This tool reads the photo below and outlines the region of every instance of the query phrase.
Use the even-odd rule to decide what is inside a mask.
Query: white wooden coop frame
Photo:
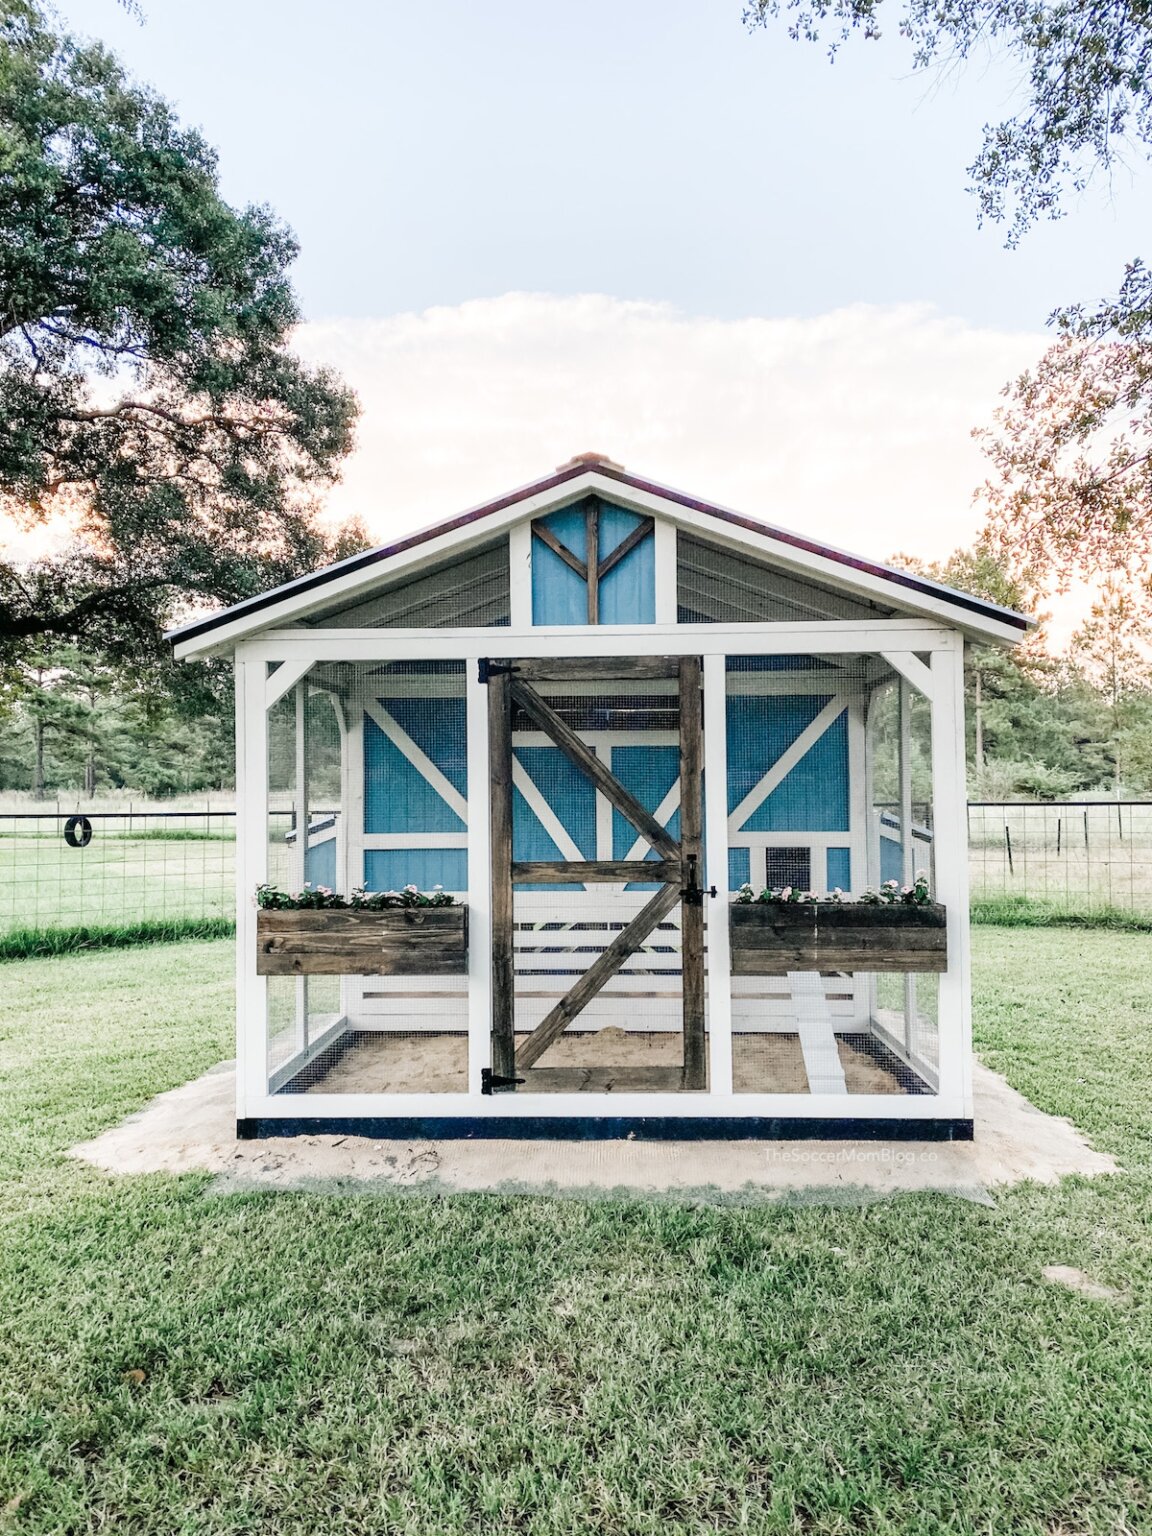
[[[972,1094],[964,708],[965,639],[1012,644],[1028,623],[1019,616],[839,555],[627,476],[604,462],[575,462],[547,480],[378,555],[375,563],[353,561],[173,634],[178,655],[232,654],[235,663],[237,737],[237,1119],[242,1135],[339,1128],[386,1134],[529,1135],[971,1135]],[[705,884],[719,883],[719,895],[707,897],[707,1086],[700,1091],[484,1093],[484,1075],[492,1068],[492,933],[489,699],[480,664],[492,658],[701,657]],[[257,974],[254,889],[269,876],[269,710],[295,699],[297,827],[308,827],[308,736],[302,725],[310,676],[325,666],[439,661],[463,664],[467,796],[448,782],[388,713],[385,693],[370,705],[373,721],[455,809],[466,830],[430,835],[436,846],[467,848],[468,964],[455,990],[467,1044],[466,1085],[456,1092],[325,1092],[321,1082],[304,1097],[282,1092],[286,1077],[269,1071],[267,977]],[[915,860],[907,726],[914,695],[926,701],[931,730],[932,857],[935,899],[947,909],[947,969],[938,977],[936,1058],[930,1092],[845,1094],[823,999],[799,976],[791,989],[793,1025],[805,1043],[807,1094],[734,1091],[732,1026],[744,1007],[729,956],[729,851],[756,806],[781,782],[832,720],[846,714],[851,818],[846,833],[778,832],[745,836],[754,884],[764,879],[757,846],[849,844],[858,887],[878,876],[866,749],[868,694],[821,683],[828,702],[735,809],[730,804],[726,738],[731,658],[812,657],[879,659],[899,690],[902,875],[910,881]],[[532,622],[532,520],[590,495],[654,520],[654,622],[550,625]],[[481,548],[504,529],[510,550],[509,623],[472,628],[306,628],[307,616]],[[682,622],[677,607],[677,533],[691,535],[888,609],[887,616],[864,615],[846,601],[845,615],[786,622]],[[335,838],[337,888],[354,885],[366,850],[405,847],[403,835],[364,832],[362,734],[349,730],[341,770],[340,823],[296,838],[293,872],[301,884],[309,846]],[[581,855],[523,768],[516,782],[567,859]],[[323,1052],[328,1038],[303,1008],[301,1051],[291,1069]],[[785,673],[764,672],[759,687],[799,688]],[[610,820],[597,828],[596,855],[611,857]],[[653,810],[663,823],[677,810],[672,794]],[[336,1014],[327,1028],[334,1038],[344,1021]],[[421,1028],[416,1005],[405,1027]]]

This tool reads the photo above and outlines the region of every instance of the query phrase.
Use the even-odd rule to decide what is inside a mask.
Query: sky
[[[969,431],[988,418],[1002,386],[1037,356],[1054,306],[1107,293],[1140,245],[1148,178],[1127,173],[1086,191],[1061,222],[1037,229],[1013,252],[996,228],[980,230],[963,171],[978,149],[981,124],[1010,107],[1013,83],[991,58],[945,79],[914,75],[893,21],[879,43],[854,42],[839,57],[742,24],[742,0],[587,0],[567,8],[520,0],[328,0],[142,0],[142,22],[111,0],[57,0],[68,26],[106,41],[219,149],[222,187],[231,202],[269,202],[301,239],[296,281],[307,320],[297,340],[304,354],[344,370],[365,404],[358,449],[332,502],[334,516],[354,510],[382,540],[539,476],[576,452],[597,449],[642,474],[868,553],[945,554],[977,530],[971,495],[984,470]]]

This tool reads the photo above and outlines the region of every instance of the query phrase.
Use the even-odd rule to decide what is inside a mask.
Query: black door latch
[[[681,899],[686,904],[692,906],[702,906],[705,893],[716,898],[717,890],[714,884],[706,891],[700,887],[698,880],[697,855],[689,855],[687,860],[688,870],[688,883],[680,892]]]

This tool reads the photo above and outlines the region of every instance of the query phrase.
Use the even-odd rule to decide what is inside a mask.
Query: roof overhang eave
[[[956,629],[975,643],[1012,646],[1036,625],[1029,617],[807,538],[601,465],[567,470],[390,544],[357,555],[214,614],[170,630],[166,636],[179,660],[229,654],[237,643],[265,629],[281,627],[344,597],[349,603],[387,574],[395,575],[488,540],[524,518],[557,509],[594,491],[642,511],[658,512],[699,535],[709,536],[851,593],[877,599]]]

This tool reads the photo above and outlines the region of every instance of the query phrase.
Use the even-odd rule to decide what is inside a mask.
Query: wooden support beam
[[[654,520],[648,517],[629,533],[623,541],[598,562],[597,575],[601,580],[652,532],[654,527]]]
[[[497,1076],[513,1076],[515,1043],[514,1026],[515,1000],[512,855],[513,817],[511,679],[507,673],[494,673],[488,684],[490,764],[490,830],[492,984],[491,1013],[491,1064]]]
[[[643,681],[675,679],[679,676],[679,658],[674,656],[529,658],[515,662],[515,677],[527,682],[586,682],[638,680]]]
[[[532,533],[553,553],[583,579],[587,579],[587,567],[578,557],[561,542],[543,522],[533,522]]]
[[[513,862],[512,879],[515,884],[554,884],[655,882],[680,884],[682,877],[680,861],[649,861],[639,860],[583,861],[537,861]]]
[[[881,653],[884,661],[925,697],[931,701],[933,695],[933,679],[931,670],[914,653],[886,650]]]
[[[591,496],[587,500],[586,513],[587,609],[587,621],[590,626],[599,624],[599,577],[598,573],[599,517],[600,504],[597,497]]]
[[[521,678],[513,676],[510,685],[512,699],[553,741],[576,768],[585,773],[612,804],[645,838],[654,850],[669,859],[678,860],[680,855],[679,845],[636,798],[622,786],[595,754],[551,707]]]
[[[564,1031],[570,1023],[623,966],[648,935],[681,899],[677,885],[666,885],[651,898],[632,921],[623,929],[570,990],[522,1043],[515,1054],[516,1069],[531,1067]]]
[[[313,658],[308,655],[285,660],[266,677],[264,705],[266,710],[270,709],[301,680],[306,676],[313,666]]]
[[[603,1066],[539,1067],[530,1069],[524,1091],[532,1093],[539,1092],[570,1093],[580,1092],[591,1093],[613,1092],[618,1093],[672,1093],[681,1091],[685,1085],[681,1068],[642,1066],[625,1067]]]
[[[703,782],[703,734],[702,667],[700,657],[681,657],[679,715],[680,843],[686,878],[690,880],[694,871],[697,886],[703,886],[702,798]],[[691,1089],[707,1086],[707,1060],[705,1026],[704,908],[702,896],[682,902],[681,923],[683,1007],[683,1054],[685,1087]]]

